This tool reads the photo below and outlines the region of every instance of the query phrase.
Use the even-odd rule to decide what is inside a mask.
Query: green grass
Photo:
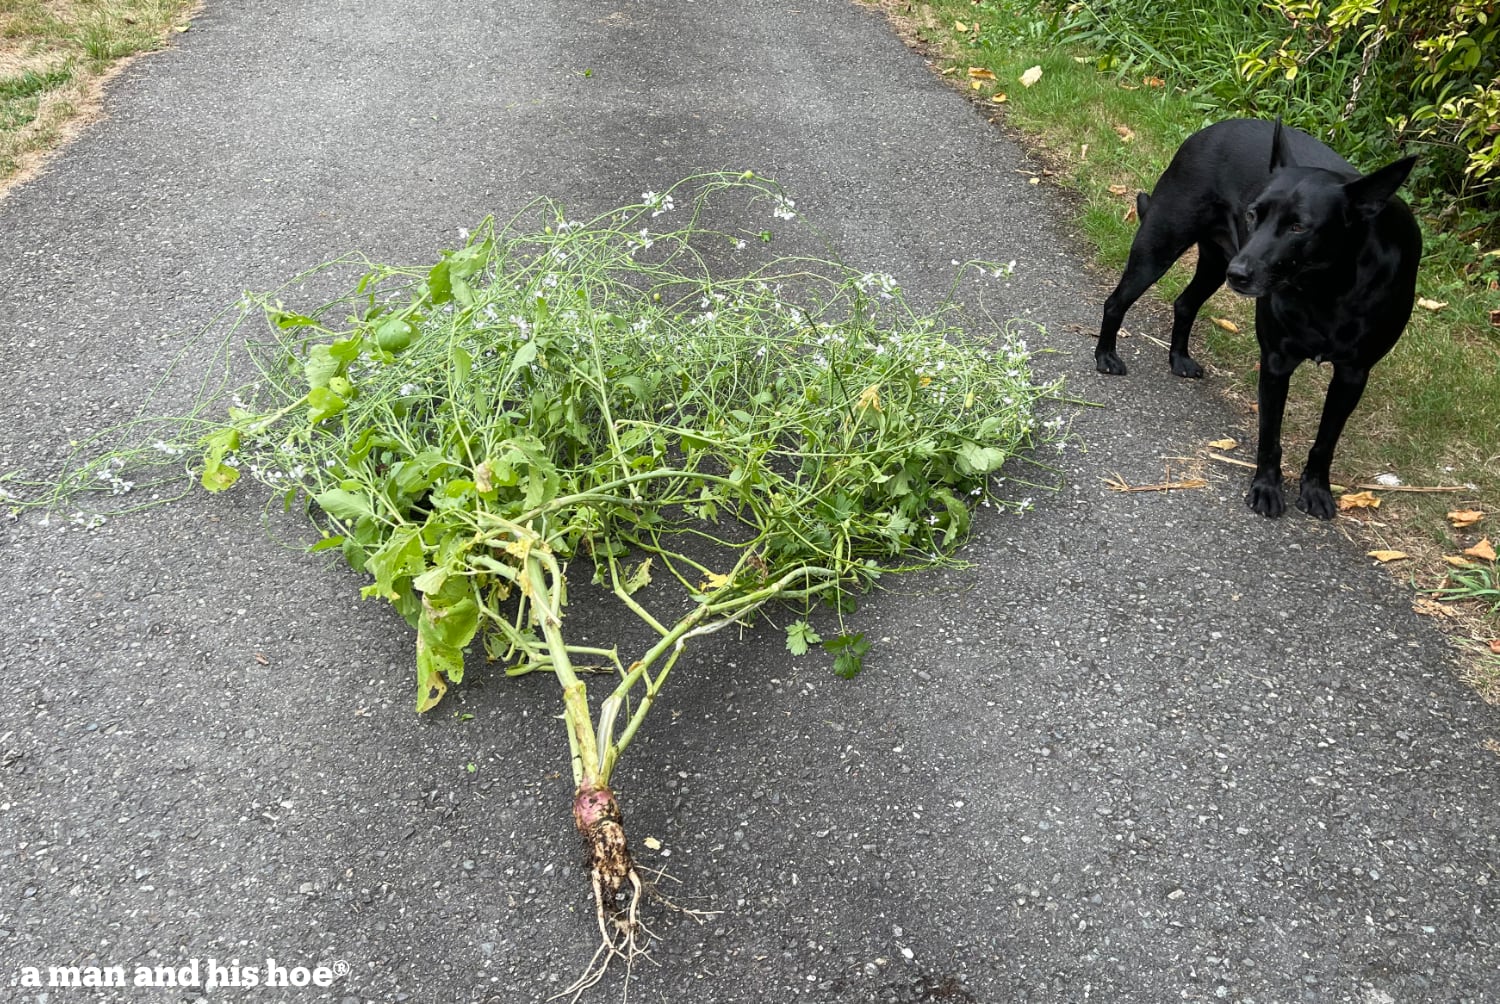
[[[99,83],[121,59],[161,47],[173,30],[185,30],[185,19],[196,4],[189,0],[0,0],[0,192],[35,168],[45,156],[64,142],[71,130],[97,112]]]
[[[1075,40],[1119,43],[1103,37],[1104,29],[1062,37],[1065,18],[1079,19],[1079,4],[1056,16],[1025,0],[937,0],[892,8],[892,17],[905,37],[939,57],[940,72],[1023,137],[1023,142],[1053,168],[1055,180],[1077,193],[1079,226],[1109,270],[1121,269],[1137,226],[1130,209],[1137,191],[1150,191],[1181,140],[1208,123],[1246,112],[1235,90],[1232,53],[1253,38],[1258,24],[1243,4],[1201,0],[1192,6],[1160,5],[1169,43],[1148,51],[1136,46],[1107,52]],[[1375,368],[1368,392],[1339,445],[1334,481],[1354,485],[1386,471],[1398,474],[1407,485],[1475,485],[1457,494],[1387,494],[1380,515],[1384,536],[1432,556],[1470,544],[1500,521],[1493,515],[1473,532],[1453,532],[1442,516],[1450,508],[1500,509],[1500,330],[1489,323],[1489,312],[1500,307],[1500,257],[1482,257],[1481,230],[1444,231],[1431,216],[1440,204],[1430,199],[1421,204],[1426,247],[1417,295],[1448,304],[1437,312],[1419,308],[1396,350]],[[1258,360],[1251,303],[1221,290],[1204,308],[1194,334],[1194,351],[1210,365],[1219,385],[1247,407],[1254,397]],[[1327,372],[1307,365],[1298,372],[1286,417],[1287,466],[1295,467],[1315,433]],[[1310,101],[1326,88],[1331,117],[1338,120],[1348,79],[1297,81]],[[1395,154],[1390,148],[1355,150],[1332,139],[1359,167],[1370,171]],[[1192,275],[1181,263],[1157,286],[1157,295],[1170,302]],[[1138,306],[1125,323],[1157,337]],[[1209,317],[1224,317],[1239,325],[1240,334],[1226,333],[1208,322]],[[1440,562],[1427,566],[1425,585],[1438,585],[1445,575]],[[970,67],[989,69],[996,76],[974,88]],[[1041,66],[1042,78],[1028,88],[1018,80],[1032,66]],[[1231,71],[1210,77],[1202,67],[1217,60]],[[1335,120],[1316,134],[1347,133]]]

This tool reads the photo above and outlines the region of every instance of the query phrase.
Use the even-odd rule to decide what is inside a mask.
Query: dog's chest
[[[1321,309],[1304,301],[1283,297],[1272,297],[1271,312],[1275,323],[1261,334],[1270,336],[1275,348],[1283,354],[1296,359],[1307,359],[1319,363],[1346,364],[1359,362],[1367,349],[1366,326],[1362,320],[1347,310]]]

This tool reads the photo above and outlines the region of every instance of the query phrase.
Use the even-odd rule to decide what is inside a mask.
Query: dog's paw
[[[1201,365],[1185,353],[1180,354],[1170,354],[1171,369],[1174,375],[1187,378],[1202,378],[1205,373]]]
[[[1299,496],[1296,503],[1297,508],[1310,515],[1325,520],[1331,520],[1336,512],[1336,507],[1328,484],[1304,476],[1300,483]]]
[[[1253,480],[1246,496],[1246,502],[1252,510],[1261,515],[1272,518],[1280,517],[1285,510],[1285,503],[1282,493],[1280,480],[1258,479]]]
[[[1094,352],[1094,368],[1101,373],[1107,373],[1111,376],[1123,376],[1129,371],[1125,369],[1125,363],[1118,352],[1111,351],[1107,352]]]

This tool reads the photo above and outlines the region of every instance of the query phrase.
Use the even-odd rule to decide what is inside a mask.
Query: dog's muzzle
[[[1229,264],[1226,270],[1226,281],[1231,290],[1241,295],[1252,297],[1262,296],[1267,289],[1263,273],[1241,257],[1236,257]]]

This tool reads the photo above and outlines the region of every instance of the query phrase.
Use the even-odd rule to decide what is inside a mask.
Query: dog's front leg
[[[1301,477],[1297,507],[1308,514],[1327,520],[1332,518],[1336,510],[1330,487],[1330,471],[1333,454],[1347,420],[1361,399],[1369,374],[1369,369],[1335,364],[1316,438]]]
[[[1269,351],[1262,345],[1258,387],[1258,404],[1259,426],[1255,472],[1245,501],[1255,512],[1268,517],[1279,517],[1286,509],[1282,494],[1281,450],[1281,433],[1284,408],[1288,393],[1290,377],[1300,360],[1289,359],[1281,353]]]

